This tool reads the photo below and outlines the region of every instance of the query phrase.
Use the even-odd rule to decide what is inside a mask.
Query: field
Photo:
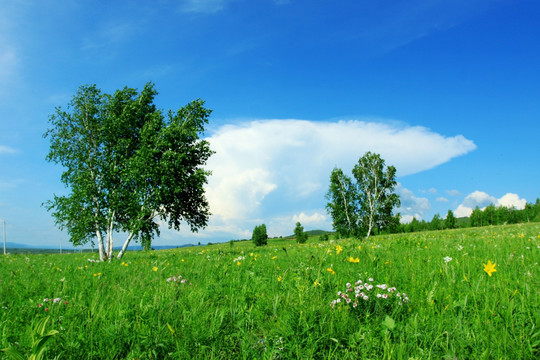
[[[254,359],[532,359],[540,356],[539,299],[540,223],[372,237],[369,241],[343,240],[320,242],[312,236],[306,244],[298,245],[292,240],[270,240],[268,246],[256,248],[248,241],[161,251],[128,253],[121,262],[99,263],[87,261],[98,254],[77,254],[9,255],[0,258],[0,348],[11,348],[27,357],[38,352],[41,344],[47,359]]]

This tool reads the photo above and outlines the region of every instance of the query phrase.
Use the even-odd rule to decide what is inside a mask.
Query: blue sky
[[[6,219],[9,242],[51,246],[68,241],[68,236],[57,229],[50,214],[40,204],[67,191],[59,180],[62,169],[45,161],[49,143],[42,136],[48,126],[48,118],[56,106],[65,106],[81,84],[95,84],[107,93],[126,86],[141,89],[148,80],[156,83],[158,107],[174,110],[199,97],[214,111],[206,135],[217,152],[207,165],[213,172],[207,190],[213,216],[208,228],[197,233],[164,231],[155,244],[178,244],[248,238],[254,226],[264,221],[271,236],[292,234],[297,220],[308,229],[331,229],[331,221],[324,209],[329,175],[334,165],[349,171],[365,151],[379,152],[389,165],[396,165],[404,219],[418,217],[429,221],[436,212],[444,216],[450,208],[458,215],[490,203],[519,207],[540,197],[539,145],[540,91],[540,3],[535,1],[495,0],[322,1],[235,0],[171,1],[4,1],[0,5],[0,219]]]

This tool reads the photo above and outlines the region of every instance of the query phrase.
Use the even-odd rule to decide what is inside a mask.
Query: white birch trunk
[[[101,233],[102,232],[97,229],[96,228],[96,233],[98,244],[100,261],[102,262],[106,260],[106,255],[104,249],[103,238]]]
[[[117,259],[121,259],[123,256],[130,242],[134,235],[134,232],[130,232],[121,249],[117,256]]]
[[[351,221],[349,215],[348,203],[345,194],[345,188],[343,183],[339,177],[338,175],[338,180],[340,184],[342,190],[341,192],[345,209],[345,212],[348,224],[349,232],[351,231]]]

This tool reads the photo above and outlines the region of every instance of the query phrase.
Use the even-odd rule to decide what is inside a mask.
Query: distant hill
[[[29,246],[25,244],[16,243],[10,242],[6,242],[6,248],[29,248]],[[0,246],[3,246],[3,242],[2,245]]]

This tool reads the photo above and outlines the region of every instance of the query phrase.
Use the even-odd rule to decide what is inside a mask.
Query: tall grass
[[[87,261],[90,254],[39,255],[11,255],[0,258],[0,348],[15,348],[25,354],[30,354],[32,343],[32,323],[49,316],[48,330],[59,331],[48,343],[47,357],[65,359],[131,359],[236,358],[289,359],[293,358],[348,359],[358,358],[417,359],[533,359],[539,355],[540,335],[538,324],[540,312],[538,270],[540,238],[540,223],[373,237],[368,242],[351,239],[319,243],[317,236],[301,246],[290,240],[270,240],[268,246],[256,248],[248,241],[165,251],[127,253],[123,262],[97,263]],[[408,294],[410,303],[386,305],[373,296],[367,306],[354,308],[343,301],[332,308],[331,303],[346,284],[371,278],[374,284],[389,284]],[[483,269],[488,260],[496,264],[496,271],[490,277]],[[185,282],[169,279],[181,275]],[[61,300],[44,302],[44,298]]]

